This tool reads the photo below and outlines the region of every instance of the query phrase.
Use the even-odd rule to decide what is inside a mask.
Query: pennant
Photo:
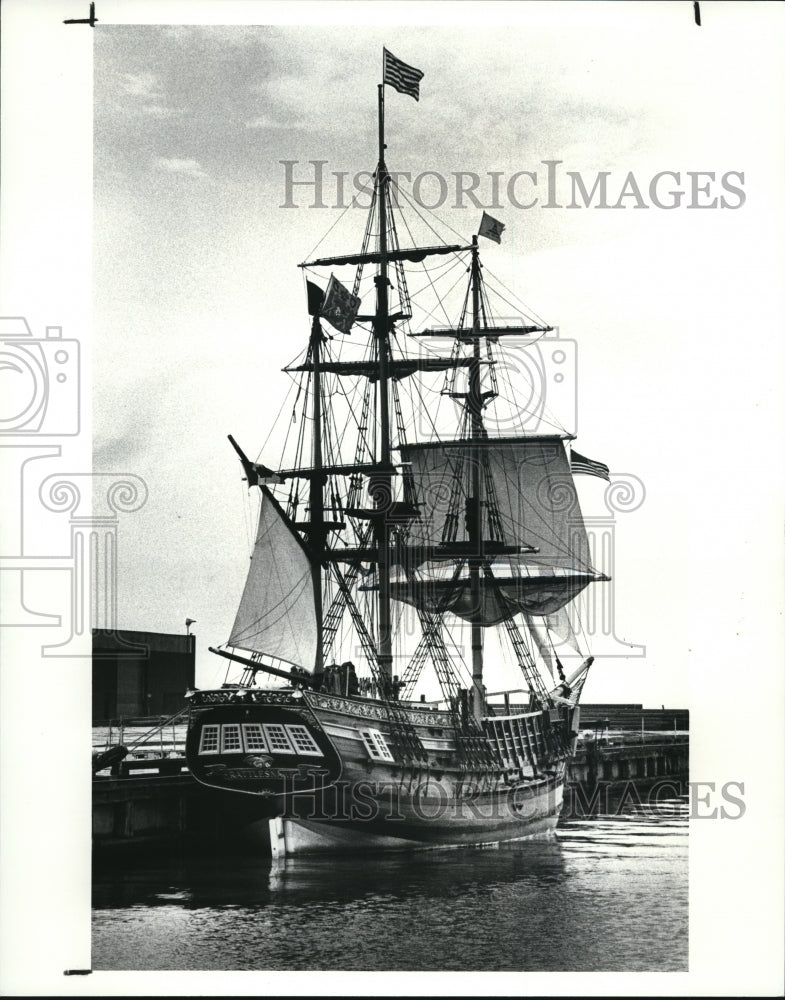
[[[354,323],[361,301],[359,297],[354,295],[332,275],[331,275],[320,313],[331,325],[344,334],[349,334]]]
[[[285,480],[273,470],[259,463],[252,463],[252,466],[255,482],[251,483],[251,476],[248,477],[249,486],[257,484],[262,485],[269,485],[282,484]]]
[[[324,301],[325,295],[324,290],[309,280],[306,279],[307,296],[308,304],[308,311],[309,315],[314,316],[318,315]]]
[[[574,449],[571,453],[570,463],[572,474],[583,474],[596,476],[604,479],[610,482],[609,471],[609,467],[603,463],[589,459],[579,454]]]
[[[485,212],[483,213],[478,233],[479,236],[483,236],[499,244],[501,243],[501,236],[506,226]]]
[[[239,456],[249,488],[256,485],[269,484],[280,484],[285,481],[273,470],[259,463],[251,462],[232,436],[228,434],[228,439]]]
[[[423,72],[401,61],[384,47],[383,52],[383,83],[391,86],[399,92],[410,96],[419,101],[419,82],[424,76]]]

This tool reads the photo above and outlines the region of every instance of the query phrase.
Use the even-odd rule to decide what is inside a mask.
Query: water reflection
[[[285,899],[301,903],[313,899],[338,905],[367,897],[371,893],[395,899],[414,898],[438,893],[452,898],[471,890],[479,881],[486,889],[503,881],[526,880],[544,886],[564,878],[564,859],[560,841],[554,839],[503,844],[490,848],[437,849],[364,856],[361,861],[350,856],[330,857],[291,857],[278,861],[248,853],[227,858],[209,852],[173,859],[169,862],[124,868],[119,880],[117,866],[103,866],[94,872],[93,906],[97,909],[120,906],[153,906],[178,902],[187,907],[220,907],[225,905],[259,907]]]
[[[552,839],[509,843],[495,848],[440,849],[363,857],[290,858],[278,863],[250,854],[229,857],[206,854],[96,870],[94,877],[94,969],[290,969],[667,970],[687,968],[687,822],[678,802],[666,815],[631,814],[567,820]]]

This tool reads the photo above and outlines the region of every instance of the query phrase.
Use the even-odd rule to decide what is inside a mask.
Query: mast
[[[313,441],[312,459],[314,472],[310,485],[310,525],[309,540],[312,553],[312,567],[317,643],[316,648],[315,667],[317,671],[321,671],[323,664],[323,607],[321,569],[325,546],[326,536],[324,520],[324,487],[326,478],[323,472],[322,438],[321,385],[321,352],[322,332],[317,310],[313,316],[311,330],[311,352],[313,368],[313,397],[312,401]]]
[[[380,459],[382,466],[389,470],[391,449],[390,444],[388,387],[389,374],[388,365],[389,319],[387,243],[387,174],[384,152],[384,83],[378,85],[379,134],[379,157],[377,171],[377,184],[379,195],[379,237],[378,246],[380,259],[376,278],[376,311],[373,328],[377,344],[379,373]],[[384,471],[377,477],[374,491],[374,507],[380,514],[375,520],[378,552],[379,595],[378,612],[378,650],[379,668],[383,678],[389,683],[392,675],[392,654],[390,576],[389,528],[386,511],[392,498],[390,471]]]
[[[482,542],[482,505],[480,468],[481,454],[476,444],[471,449],[471,491],[467,503],[467,530],[475,555],[470,559],[469,572],[472,606],[476,613],[471,625],[472,675],[472,699],[474,716],[478,721],[484,713],[482,680],[483,676],[483,638],[479,612],[481,597],[480,570],[480,549]],[[482,436],[482,406],[480,357],[479,274],[478,236],[473,235],[471,252],[472,326],[473,353],[469,370],[469,388],[467,401],[471,411],[471,438],[474,443]]]

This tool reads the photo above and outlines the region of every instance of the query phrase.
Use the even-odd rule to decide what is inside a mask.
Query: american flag
[[[395,88],[398,92],[412,96],[415,100],[419,101],[419,81],[425,76],[423,72],[401,61],[384,47],[383,78],[383,83],[388,84]]]
[[[603,463],[587,458],[572,450],[571,454],[570,463],[571,470],[573,474],[582,474],[598,476],[610,482],[609,471],[609,467]]]

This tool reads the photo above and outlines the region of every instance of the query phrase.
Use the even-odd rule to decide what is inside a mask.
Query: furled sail
[[[494,625],[521,612],[534,615],[552,614],[574,598],[593,580],[602,579],[591,567],[588,540],[562,437],[551,435],[402,445],[402,460],[409,463],[420,517],[411,523],[407,544],[411,550],[420,546],[424,555],[416,576],[393,584],[392,597],[433,612],[449,612],[482,625]],[[428,562],[428,550],[453,536],[467,538],[466,513],[474,461],[479,464],[482,499],[482,536],[487,540],[537,549],[499,558],[484,557],[478,597],[473,597],[466,562],[453,568]],[[456,504],[456,488],[462,493]]]
[[[263,487],[257,534],[249,572],[229,641],[230,645],[264,654],[311,669],[314,665],[317,646],[317,628],[311,562],[301,540],[270,492]]]
[[[496,625],[522,612],[534,615],[550,614],[562,607],[577,596],[589,583],[604,578],[592,573],[546,571],[505,561],[496,560],[488,563],[492,575],[480,577],[479,598],[475,601],[467,568],[459,568],[459,573],[447,578],[443,565],[425,564],[421,567],[419,577],[405,582],[399,581],[391,583],[391,597],[433,613],[451,613],[465,620],[487,626]]]

